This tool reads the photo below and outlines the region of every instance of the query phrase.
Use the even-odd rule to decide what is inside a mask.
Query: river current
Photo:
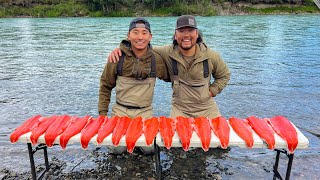
[[[99,79],[106,61],[107,54],[119,45],[120,41],[125,38],[131,18],[10,18],[0,20],[0,156],[0,169],[9,169],[13,171],[29,171],[29,166],[26,145],[19,143],[12,145],[9,140],[10,133],[27,118],[37,114],[47,116],[55,114],[66,114],[82,116],[87,115],[98,116],[97,109],[99,85]],[[319,167],[316,162],[320,160],[320,27],[320,15],[275,15],[273,16],[238,16],[196,17],[199,29],[202,33],[205,41],[209,47],[219,52],[229,67],[232,73],[230,84],[215,98],[222,114],[228,118],[232,116],[243,118],[254,115],[260,117],[271,117],[277,115],[283,115],[289,118],[305,135],[310,141],[309,148],[304,150],[296,150],[297,163],[293,165],[293,177],[304,179],[314,179],[320,176]],[[149,17],[153,34],[152,45],[157,46],[171,44],[173,35],[176,17]],[[169,116],[172,91],[170,83],[157,81],[154,99],[154,116]],[[246,157],[256,158],[260,156],[261,150],[250,151],[235,148],[229,152],[239,167]],[[245,178],[260,177],[258,173],[235,171]],[[65,151],[64,159],[74,160],[72,152],[80,149],[71,147],[71,152]],[[264,150],[263,154],[274,155],[272,151]],[[54,153],[58,154],[62,151],[57,147]],[[114,94],[111,102],[114,103]],[[225,174],[226,179],[231,178]]]

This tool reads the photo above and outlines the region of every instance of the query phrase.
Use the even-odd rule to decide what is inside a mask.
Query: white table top
[[[234,131],[230,126],[230,132],[229,147],[236,146],[243,148],[247,148],[246,144]],[[304,149],[308,147],[309,143],[308,139],[307,139],[295,125],[292,125],[296,128],[298,135],[298,144],[296,149]],[[275,149],[287,149],[287,145],[286,141],[282,139],[279,135],[275,134]],[[267,146],[259,136],[253,131],[254,143],[253,148],[267,148]],[[193,132],[190,144],[190,147],[202,147],[201,141],[195,132]],[[212,134],[210,146],[211,148],[215,148],[220,146],[220,141],[218,137],[211,130]],[[31,132],[30,132],[23,135],[19,138],[18,142],[27,143],[31,143],[30,138]],[[181,147],[181,145],[177,132],[175,132],[172,142],[172,147]],[[81,132],[71,138],[68,143],[69,144],[79,143],[80,146],[80,142]],[[112,145],[112,134],[108,135],[100,145],[100,146],[107,145]],[[145,136],[143,135],[136,141],[136,146],[147,146],[145,142]],[[156,137],[156,143],[160,146],[164,147],[160,133],[158,133]],[[119,146],[126,146],[125,137],[124,135],[120,141]],[[38,140],[38,143],[45,143],[44,135],[41,135]],[[89,142],[98,145],[96,141],[97,135],[95,135]],[[59,140],[60,136],[58,136],[55,141],[55,144],[59,144]]]

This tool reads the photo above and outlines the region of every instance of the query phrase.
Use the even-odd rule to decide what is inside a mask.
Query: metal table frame
[[[286,175],[285,179],[288,180],[290,179],[291,170],[294,156],[294,154],[289,154],[288,151],[284,150],[281,150],[275,149],[276,153],[277,152],[276,156],[276,160],[274,165],[273,168],[274,175],[273,179],[275,180],[277,178],[281,180],[283,180],[283,179],[278,170],[278,166],[279,162],[280,153],[286,154],[287,158],[288,156],[288,161]]]
[[[50,171],[49,170],[50,165],[49,164],[47,150],[47,146],[45,144],[41,144],[37,145],[33,150],[31,143],[27,143],[29,155],[31,169],[32,179],[34,180],[38,179],[42,179],[42,178],[46,172]],[[39,150],[40,150],[43,149],[45,164],[45,169],[41,172],[40,173],[39,177],[37,177],[35,166],[34,159],[34,154]]]
[[[27,143],[29,155],[31,170],[32,178],[33,180],[42,179],[45,173],[49,172],[49,166],[50,168],[47,151],[47,146],[44,144],[40,144],[33,148],[32,147],[31,143]],[[294,154],[290,154],[285,150],[274,149],[277,153],[276,155],[276,159],[275,163],[273,167],[274,176],[273,177],[274,180],[278,178],[278,179],[283,180],[282,176],[281,175],[278,170],[279,161],[280,153],[286,154],[289,160],[288,161],[286,175],[285,180],[289,180],[290,178],[291,171]],[[34,155],[37,151],[43,149],[45,164],[45,170],[41,171],[38,177],[36,172],[34,160]],[[160,148],[157,144],[155,138],[154,143],[155,160],[156,172],[156,176],[158,180],[162,180],[162,171],[160,159]]]

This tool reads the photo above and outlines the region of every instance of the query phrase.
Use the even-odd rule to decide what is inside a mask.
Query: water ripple
[[[97,116],[97,109],[99,85],[99,79],[105,63],[107,54],[116,47],[122,39],[126,36],[131,18],[47,18],[32,19],[26,18],[1,18],[0,23],[0,90],[0,123],[1,131],[0,142],[6,147],[10,148],[7,135],[20,123],[34,114],[50,115],[54,114],[89,115]],[[320,132],[319,124],[320,84],[320,16],[316,15],[298,16],[236,16],[214,17],[197,17],[199,27],[208,46],[221,53],[232,72],[232,77],[229,85],[216,99],[222,114],[227,117],[236,116],[244,118],[253,115],[261,117],[271,117],[275,115],[285,115],[299,127],[316,134]],[[171,43],[175,24],[175,17],[150,17],[153,35],[152,45],[162,45]],[[154,100],[154,116],[169,116],[171,107],[171,84],[157,81]],[[319,147],[320,143],[316,141],[311,146]],[[110,103],[114,103],[114,93]]]

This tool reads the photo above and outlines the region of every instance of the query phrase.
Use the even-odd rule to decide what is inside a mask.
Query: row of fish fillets
[[[101,116],[94,118],[91,116],[80,117],[65,115],[45,117],[38,115],[32,117],[26,121],[11,134],[10,139],[12,143],[17,142],[21,135],[31,132],[30,138],[31,144],[37,144],[40,136],[44,135],[45,142],[48,147],[52,147],[59,135],[60,146],[65,149],[70,139],[74,136],[80,133],[80,142],[83,148],[86,149],[91,139],[96,136],[96,141],[99,145],[104,141],[106,137],[111,136],[111,141],[114,146],[118,146],[124,136],[128,152],[132,153],[139,138],[144,134],[146,146],[151,146],[156,136],[160,134],[163,143],[167,150],[171,148],[174,135],[178,135],[183,150],[188,151],[192,137],[196,135],[200,139],[202,148],[205,152],[209,150],[212,137],[212,132],[219,139],[221,148],[226,149],[229,145],[231,130],[235,132],[245,143],[247,147],[251,148],[254,144],[254,132],[266,143],[269,149],[275,149],[275,135],[280,136],[287,144],[287,148],[291,154],[293,153],[298,144],[298,135],[296,130],[292,123],[286,118],[282,116],[276,116],[272,118],[259,118],[252,116],[245,119],[241,119],[233,117],[227,119],[221,116],[213,119],[209,119],[205,117],[191,118],[180,117],[174,118],[170,118],[162,116],[145,119],[138,117],[132,119],[128,117],[120,117],[116,116],[111,118]]]

